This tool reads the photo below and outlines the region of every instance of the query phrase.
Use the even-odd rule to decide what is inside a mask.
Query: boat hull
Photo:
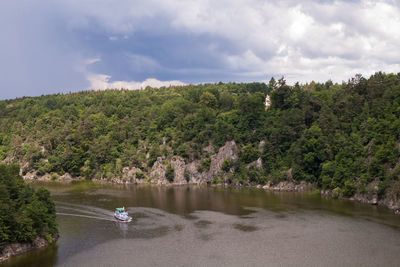
[[[123,218],[118,216],[118,214],[117,216],[115,213],[114,218],[120,222],[130,222],[132,219],[132,217],[123,217]]]

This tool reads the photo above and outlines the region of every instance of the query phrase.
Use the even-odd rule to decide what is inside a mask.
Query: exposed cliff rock
[[[321,190],[321,195],[329,197],[336,197],[344,199],[348,199],[360,202],[361,203],[373,205],[377,205],[389,208],[389,209],[394,211],[395,214],[400,214],[400,182],[395,182],[386,192],[383,196],[379,197],[378,194],[378,189],[379,181],[372,181],[367,187],[366,192],[360,193],[361,192],[356,193],[353,197],[348,198],[340,196],[335,196],[331,190]]]
[[[246,166],[246,169],[251,169],[249,168],[253,167],[257,170],[261,170],[262,166],[262,160],[263,159],[259,158],[257,160],[250,163]]]
[[[181,157],[175,156],[171,159],[171,165],[173,169],[174,167],[174,184],[186,184],[187,182],[185,178],[185,173],[186,167],[185,162]]]
[[[59,235],[53,235],[49,243],[46,239],[40,237],[36,237],[31,243],[15,243],[7,245],[0,251],[0,262],[7,260],[10,257],[16,255],[21,254],[34,249],[47,246],[54,242],[58,239]]]
[[[258,150],[261,154],[262,153],[264,152],[265,142],[263,139],[262,142],[261,140],[258,146]]]
[[[169,163],[174,170],[174,179],[173,184],[179,185],[188,183],[197,184],[201,184],[210,183],[213,177],[222,174],[222,163],[226,158],[232,162],[238,160],[238,149],[236,143],[233,141],[228,141],[220,148],[218,152],[210,157],[210,166],[208,171],[200,172],[199,173],[198,168],[201,164],[201,160],[195,160],[186,164],[182,157],[176,156],[172,157]],[[164,164],[161,157],[159,157],[153,166],[150,173],[150,177],[153,183],[164,185],[169,183],[166,178],[165,174],[166,170],[166,164]],[[210,145],[204,149],[209,152],[213,151],[212,145]]]
[[[198,160],[196,160],[191,162],[186,165],[186,171],[188,172],[189,178],[189,183],[200,184],[205,183],[205,181],[203,177],[204,176],[203,174],[198,172],[198,168],[201,164],[202,163]]]
[[[211,154],[215,153],[214,146],[211,144],[209,144],[209,145],[203,148],[203,151],[207,153]]]
[[[294,182],[282,181],[276,185],[272,185],[268,184],[262,187],[263,189],[273,191],[309,191],[315,189],[313,185],[305,182],[303,181],[298,184],[292,183]]]
[[[159,184],[160,185],[164,185],[169,183],[167,179],[165,174],[166,172],[166,166],[163,164],[162,159],[161,157],[158,157],[152,168],[150,173],[151,183]]]
[[[378,189],[378,181],[374,181],[367,186],[367,192],[363,193],[356,193],[353,198],[355,200],[362,203],[376,205],[378,204],[378,193],[377,195]]]
[[[222,165],[224,160],[227,159],[232,162],[236,161],[238,158],[238,148],[235,142],[236,141],[230,141],[226,142],[224,146],[223,146],[219,149],[218,153],[211,156],[211,161],[209,173],[208,171],[206,175],[207,182],[210,182],[214,176],[216,176],[220,174],[222,170]]]
[[[30,172],[26,173],[23,177],[24,180],[29,181],[37,180],[38,179],[38,175],[37,177],[36,172]]]
[[[378,201],[378,205],[386,206],[387,207],[392,210],[394,210],[396,214],[400,214],[400,182],[396,180],[393,184],[386,192],[382,199]]]
[[[37,180],[38,181],[49,181],[54,180],[54,179],[51,174],[47,173],[46,173],[43,175],[37,175],[37,173],[35,172],[29,172],[22,176],[25,181],[33,181]],[[80,177],[73,177],[68,173],[66,173],[61,176],[57,176],[57,180],[65,182],[68,182],[74,180],[81,180],[84,178]]]
[[[62,181],[69,181],[73,180],[73,177],[68,173],[66,173],[58,178]]]
[[[146,183],[146,175],[140,168],[134,167],[124,167],[122,170],[122,180],[131,183],[140,184],[142,183]]]

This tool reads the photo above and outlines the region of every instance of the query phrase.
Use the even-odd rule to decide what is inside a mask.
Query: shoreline
[[[49,241],[47,240],[43,237],[37,237],[30,243],[15,243],[7,244],[0,252],[0,263],[4,262],[8,260],[12,257],[18,255],[31,251],[35,249],[42,248],[46,247],[55,243],[59,237],[59,234],[55,234],[51,236],[51,240]]]
[[[318,191],[321,196],[336,199],[341,199],[353,201],[368,205],[374,205],[386,208],[395,214],[400,216],[400,199],[391,199],[388,197],[378,200],[378,196],[376,194],[366,193],[365,194],[357,193],[351,197],[334,196],[333,191],[331,190],[321,190],[316,188],[315,185],[307,183],[303,181],[298,184],[288,181],[283,181],[275,185],[259,185],[261,184],[253,185],[248,185],[221,183],[217,184],[207,183],[158,183],[153,180],[153,182],[141,180],[141,183],[127,181],[116,179],[106,180],[108,179],[98,179],[86,180],[82,177],[58,180],[43,179],[38,177],[38,179],[25,179],[25,182],[33,182],[38,181],[60,183],[68,184],[69,183],[89,181],[95,183],[106,184],[129,185],[148,185],[166,187],[173,186],[196,185],[205,185],[215,187],[244,187],[257,188],[273,192],[307,192]]]

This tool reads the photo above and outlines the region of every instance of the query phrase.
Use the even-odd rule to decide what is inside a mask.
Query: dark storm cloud
[[[109,0],[17,1],[4,0],[0,4],[0,43],[1,98],[81,90],[89,88],[103,88],[124,86],[133,89],[144,84],[136,82],[152,78],[165,81],[178,80],[188,83],[206,82],[263,80],[273,75],[284,75],[291,81],[325,80],[330,78],[337,81],[348,78],[357,73],[369,74],[379,70],[390,72],[399,71],[400,55],[397,51],[400,44],[400,11],[398,1],[283,1],[269,2],[256,0],[184,1],[173,0],[165,1],[151,0],[147,1],[121,0],[117,2]],[[155,80],[151,80],[152,84],[163,84]]]

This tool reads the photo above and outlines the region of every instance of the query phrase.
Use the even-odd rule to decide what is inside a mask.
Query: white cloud
[[[142,82],[132,81],[116,81],[110,82],[111,76],[103,74],[91,74],[86,77],[90,83],[89,89],[101,90],[110,89],[129,89],[134,90],[147,88],[145,87],[149,86],[155,88],[174,86],[179,86],[186,85],[182,82],[177,80],[169,81],[162,81],[152,78],[147,79]]]
[[[0,28],[6,33],[0,36],[0,56],[6,64],[0,65],[0,72],[5,73],[2,88],[24,88],[34,87],[41,93],[48,88],[76,89],[87,88],[87,82],[94,88],[139,88],[145,86],[138,82],[110,81],[110,77],[100,73],[111,73],[115,77],[118,71],[124,77],[131,75],[137,79],[162,76],[189,81],[215,79],[219,75],[224,75],[223,80],[261,80],[271,75],[278,76],[283,75],[292,81],[324,80],[329,79],[340,82],[358,73],[368,75],[377,71],[400,72],[400,6],[398,1],[389,0],[329,1],[312,0],[296,1],[292,0],[278,1],[252,0],[149,0],[145,1],[133,0],[39,0],[33,6],[26,1],[0,1]]]
[[[225,40],[238,49],[232,50],[215,49],[225,61],[225,72],[229,70],[238,75],[247,74],[251,76],[257,73],[271,73],[303,79],[305,70],[317,79],[326,76],[324,72],[327,68],[332,71],[331,75],[338,80],[348,77],[348,68],[354,68],[368,74],[371,66],[380,67],[376,70],[391,71],[400,61],[400,54],[397,49],[400,45],[400,10],[395,1],[311,1],[285,1],[267,2],[260,0],[221,0],[217,1],[201,0],[151,0],[147,1],[121,0],[117,4],[110,0],[93,1],[70,0],[63,3],[70,10],[81,15],[72,20],[72,27],[86,27],[89,19],[93,20],[110,33],[110,40],[115,40],[117,35],[132,35],[138,30],[148,30],[152,33],[160,33],[172,27],[175,31],[195,35],[207,34]],[[132,69],[137,72],[143,64],[158,69],[157,63],[141,55],[134,55]]]

